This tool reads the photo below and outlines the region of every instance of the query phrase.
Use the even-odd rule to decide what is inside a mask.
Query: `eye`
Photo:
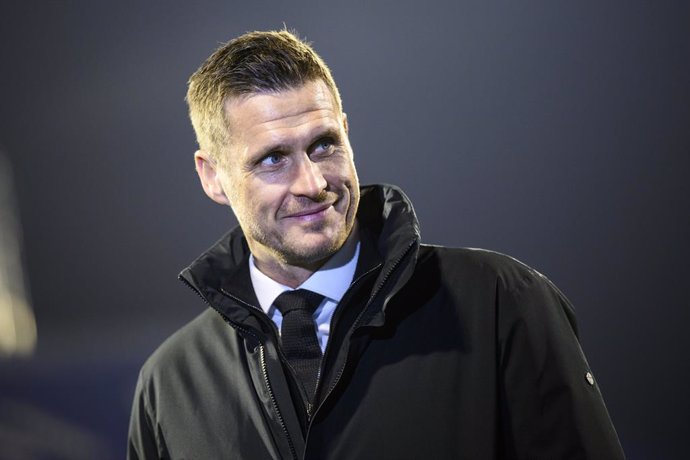
[[[333,149],[334,143],[333,138],[327,137],[318,140],[314,145],[313,149],[313,153],[318,154],[322,154],[329,153]]]
[[[260,165],[265,166],[274,166],[278,164],[282,161],[283,157],[283,155],[279,153],[275,152],[272,152],[261,159],[260,164]]]

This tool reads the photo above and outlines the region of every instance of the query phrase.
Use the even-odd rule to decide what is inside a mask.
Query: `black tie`
[[[311,403],[315,393],[317,377],[319,372],[322,353],[317,338],[313,316],[314,312],[323,299],[323,295],[304,289],[299,289],[291,291],[286,291],[277,297],[273,304],[281,311],[283,316],[281,330],[281,341],[284,352],[298,379],[302,384],[306,392],[309,402]]]

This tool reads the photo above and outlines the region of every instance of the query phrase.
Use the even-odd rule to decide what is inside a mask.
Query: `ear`
[[[220,176],[221,173],[215,160],[206,152],[202,150],[197,150],[194,156],[196,171],[199,177],[202,186],[207,196],[217,203],[224,205],[230,205],[229,199],[225,193]]]
[[[346,134],[349,134],[349,128],[347,115],[344,111],[343,114],[343,123]]]

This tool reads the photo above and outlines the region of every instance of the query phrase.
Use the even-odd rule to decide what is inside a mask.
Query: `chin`
[[[286,262],[291,265],[304,266],[319,265],[340,249],[346,238],[337,238],[325,241],[317,242],[313,244],[301,245],[298,247],[287,248],[283,253]]]

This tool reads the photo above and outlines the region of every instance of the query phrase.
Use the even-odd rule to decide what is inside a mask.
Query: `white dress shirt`
[[[324,353],[329,336],[331,320],[335,309],[352,282],[354,276],[360,249],[360,244],[356,235],[357,231],[353,231],[341,249],[332,256],[323,266],[295,289],[306,289],[320,294],[325,297],[314,313],[314,318],[317,328],[317,337],[322,351]],[[273,304],[276,298],[285,291],[293,289],[275,281],[263,273],[256,267],[253,255],[250,255],[249,262],[251,280],[257,298],[262,309],[275,324],[280,332],[282,321],[282,314]]]

